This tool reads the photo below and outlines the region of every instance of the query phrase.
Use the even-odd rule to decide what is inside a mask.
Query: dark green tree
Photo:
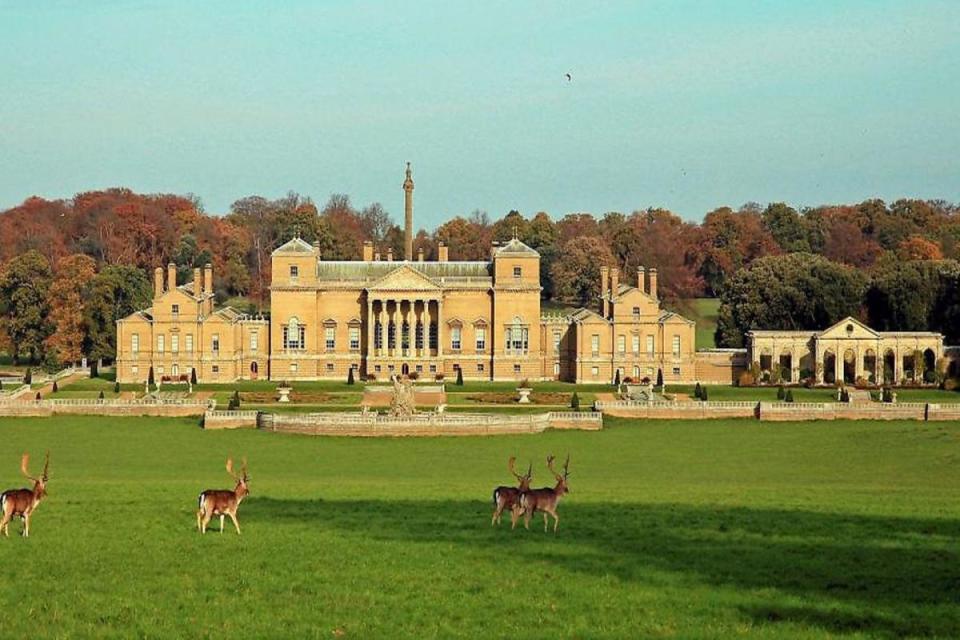
[[[575,390],[571,397],[571,403],[570,405],[572,410],[578,411],[580,408],[580,399],[578,394]]]
[[[45,353],[44,342],[53,332],[53,325],[48,321],[49,307],[49,290],[52,279],[52,271],[46,258],[37,250],[30,250],[11,259],[0,272],[0,320],[11,343],[11,353],[16,363],[23,352],[27,352],[32,360]]]
[[[107,265],[92,279],[89,298],[86,302],[84,310],[89,342],[84,348],[90,359],[113,359],[116,355],[116,321],[150,305],[152,294],[150,282],[143,271],[134,267],[122,265]]]
[[[349,367],[348,372],[347,385],[354,385],[355,383],[354,375],[354,371],[353,367]]]
[[[457,372],[456,385],[461,386],[463,386],[464,383],[463,378],[462,367],[457,367]]]
[[[148,375],[148,385],[152,387],[153,386],[155,386],[155,376],[153,367],[152,366],[149,368]]]

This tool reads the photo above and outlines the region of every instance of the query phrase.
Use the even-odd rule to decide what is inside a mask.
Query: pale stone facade
[[[266,377],[269,351],[269,324],[266,319],[247,316],[229,307],[214,310],[213,274],[211,265],[195,269],[193,281],[177,286],[176,281],[176,267],[169,264],[165,288],[163,268],[156,268],[154,276],[154,297],[152,306],[118,321],[116,371],[118,381],[124,383],[142,383],[147,381],[152,367],[155,382],[189,380],[194,370],[198,381],[219,382]]]
[[[899,384],[903,382],[922,382],[919,370],[932,371],[941,364],[948,349],[944,347],[944,335],[933,332],[877,332],[854,318],[849,317],[822,331],[789,331],[757,330],[746,333],[751,362],[758,363],[762,372],[780,370],[784,381],[797,383],[810,377],[818,384],[832,384],[838,382],[854,383],[859,380],[877,384]],[[922,367],[916,367],[914,361],[917,353],[922,359]]]

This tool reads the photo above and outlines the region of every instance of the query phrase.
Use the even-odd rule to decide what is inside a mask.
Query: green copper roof
[[[451,262],[361,261],[319,261],[317,269],[318,279],[322,281],[375,281],[403,266],[407,266],[430,278],[492,278],[491,263],[484,261],[469,262],[463,261]]]

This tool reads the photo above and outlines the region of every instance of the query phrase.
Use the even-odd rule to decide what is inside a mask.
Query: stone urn
[[[292,388],[287,386],[281,386],[276,389],[279,395],[278,401],[282,403],[289,403],[290,401],[289,396]]]
[[[529,397],[532,392],[532,388],[526,387],[520,387],[516,389],[519,396],[518,401],[521,404],[526,404],[531,403],[530,397]]]

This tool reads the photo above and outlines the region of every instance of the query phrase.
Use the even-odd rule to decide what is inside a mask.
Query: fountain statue
[[[393,395],[390,406],[390,416],[403,417],[412,415],[416,413],[413,386],[412,382],[408,379],[392,374],[391,379],[394,389]]]

